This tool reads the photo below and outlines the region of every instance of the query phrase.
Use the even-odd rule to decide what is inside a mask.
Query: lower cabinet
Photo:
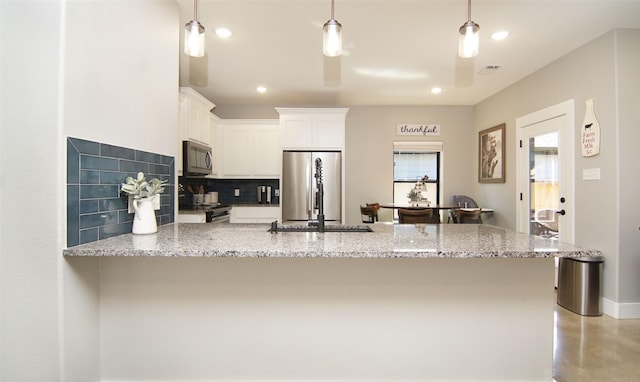
[[[203,213],[178,213],[178,217],[177,222],[180,223],[206,223],[206,213],[202,212]]]
[[[231,211],[230,223],[269,223],[280,219],[280,206],[242,206],[234,205]]]

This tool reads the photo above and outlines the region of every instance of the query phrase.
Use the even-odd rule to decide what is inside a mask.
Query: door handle
[[[565,215],[566,213],[567,212],[563,209],[555,212],[557,212],[557,213],[561,215]]]

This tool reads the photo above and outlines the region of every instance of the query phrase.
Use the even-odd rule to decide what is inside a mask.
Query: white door
[[[516,119],[516,126],[520,146],[518,156],[518,177],[517,218],[519,231],[572,243],[574,242],[574,151],[574,101],[570,100]]]

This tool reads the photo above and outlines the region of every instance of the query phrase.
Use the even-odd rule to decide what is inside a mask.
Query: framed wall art
[[[478,179],[479,183],[505,183],[505,161],[506,157],[505,144],[505,123],[486,129],[479,132],[479,162]]]

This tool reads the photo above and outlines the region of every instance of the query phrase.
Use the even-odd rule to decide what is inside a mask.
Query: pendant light
[[[194,0],[194,19],[185,24],[184,39],[184,53],[193,57],[200,57],[204,56],[205,28],[197,21],[197,0]]]
[[[323,29],[323,54],[328,57],[336,57],[341,55],[342,51],[342,37],[341,32],[342,26],[338,21],[334,19],[334,0],[331,0],[331,18],[324,24]]]
[[[471,20],[471,0],[468,0],[468,21],[462,25],[459,30],[459,57],[466,58],[474,57],[478,54],[479,48],[479,25],[472,21]]]

